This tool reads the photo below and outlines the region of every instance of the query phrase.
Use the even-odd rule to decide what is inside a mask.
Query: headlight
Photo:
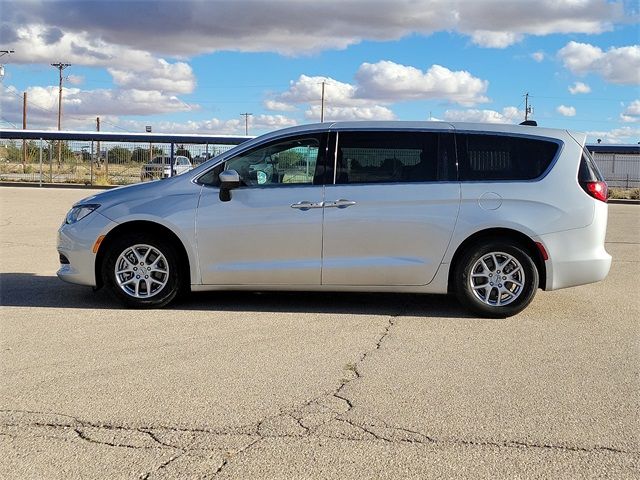
[[[71,224],[75,223],[90,214],[100,206],[99,204],[84,204],[82,205],[78,205],[73,207],[68,213],[65,220],[65,224]]]

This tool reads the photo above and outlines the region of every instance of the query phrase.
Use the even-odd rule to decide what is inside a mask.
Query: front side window
[[[198,180],[202,183],[217,185],[219,173],[225,170],[237,170],[243,186],[261,186],[313,184],[319,157],[321,139],[321,135],[313,135],[304,137],[277,141],[242,153],[228,160],[222,165],[217,166]]]
[[[269,145],[239,155],[227,161],[224,170],[236,170],[244,184],[248,186],[261,185],[288,184],[312,184],[318,159],[319,143],[318,138],[302,138]]]
[[[429,132],[409,132],[387,131],[357,132],[341,131],[338,135],[338,143],[336,164],[337,168],[335,178],[337,184],[376,183],[419,182],[428,182],[448,179],[447,165],[455,168],[452,135]]]

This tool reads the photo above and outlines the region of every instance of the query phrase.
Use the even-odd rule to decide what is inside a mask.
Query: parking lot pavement
[[[56,278],[55,232],[69,206],[92,191],[0,187],[0,360],[0,477],[5,478],[453,478],[637,478],[640,470],[640,331],[639,326],[640,206],[611,204],[607,249],[615,257],[611,273],[602,283],[554,292],[539,292],[532,305],[518,316],[503,321],[472,318],[451,299],[443,296],[279,293],[195,293],[188,301],[165,310],[137,311],[119,309],[104,292],[66,284]]]

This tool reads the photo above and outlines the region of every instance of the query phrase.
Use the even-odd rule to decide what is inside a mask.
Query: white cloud
[[[623,4],[619,2],[607,2],[603,0],[547,0],[527,1],[481,0],[464,0],[456,2],[459,9],[456,25],[458,31],[470,34],[473,42],[480,46],[498,48],[503,48],[520,41],[527,35],[543,36],[555,33],[578,33],[595,34],[612,29],[613,22],[620,21],[623,14]]]
[[[195,79],[191,67],[184,62],[170,63],[163,59],[158,59],[146,68],[144,73],[132,69],[128,70],[123,70],[116,68],[108,68],[107,71],[111,74],[116,85],[125,88],[148,90],[156,90],[171,93],[191,93],[195,88]]]
[[[510,124],[519,123],[524,117],[524,111],[518,110],[517,107],[510,106],[502,109],[502,112],[488,109],[446,110],[444,114],[445,121],[460,122],[498,123],[505,123]]]
[[[636,99],[628,105],[625,109],[620,115],[620,120],[626,123],[632,123],[640,121],[640,99]]]
[[[215,118],[201,120],[193,120],[185,122],[177,122],[165,121],[153,122],[153,131],[159,133],[177,133],[235,135],[245,135],[245,124],[244,119],[228,119],[226,120]],[[249,134],[254,135],[283,128],[297,125],[296,121],[281,115],[259,115],[249,117]],[[121,125],[132,131],[143,131],[148,122],[144,122],[132,120],[125,120],[120,122]]]
[[[285,105],[290,109],[295,105],[309,103],[320,103],[322,95],[322,82],[325,81],[325,102],[334,106],[345,106],[362,105],[368,103],[364,100],[356,98],[356,86],[327,77],[301,75],[297,80],[290,82],[289,89],[284,92],[279,94],[273,99],[267,101],[271,104],[279,106],[281,111]]]
[[[473,32],[471,36],[473,43],[479,46],[489,48],[497,48],[502,49],[519,42],[523,39],[524,35],[506,31],[493,31],[479,30]]]
[[[264,105],[266,109],[274,111],[293,111],[297,109],[292,105],[285,102],[280,102],[270,99],[264,100]]]
[[[575,82],[572,86],[568,87],[569,92],[573,95],[578,94],[584,94],[589,93],[591,92],[591,88],[586,84],[582,82]]]
[[[544,52],[540,51],[536,51],[538,52],[535,52],[530,55],[532,59],[539,63],[543,61],[545,57],[545,56]]]
[[[485,95],[488,85],[488,81],[479,79],[466,71],[452,71],[445,67],[438,65],[433,65],[425,72],[412,66],[401,65],[390,61],[381,61],[375,64],[364,63],[360,66],[356,74],[357,88],[357,96],[361,98],[374,99],[384,101],[393,101],[427,99],[443,99],[467,106],[489,101]]]
[[[488,85],[488,81],[477,78],[465,71],[453,71],[438,65],[434,65],[424,72],[417,68],[388,61],[381,61],[375,64],[363,63],[355,74],[356,83],[352,84],[325,77],[301,75],[298,79],[292,82],[287,90],[265,101],[265,106],[271,110],[282,111],[294,110],[298,105],[312,105],[305,115],[309,118],[320,118],[313,113],[316,106],[320,108],[322,93],[322,82],[325,82],[325,110],[332,109],[333,119],[349,119],[394,118],[393,113],[385,105],[408,100],[435,99],[448,101],[467,106],[489,101],[485,95]]]
[[[572,117],[576,115],[576,111],[575,107],[571,106],[559,105],[556,109],[557,112],[562,115],[566,117]]]
[[[396,118],[394,113],[386,107],[377,105],[367,107],[363,106],[338,107],[330,106],[325,106],[324,117],[325,121],[347,121],[370,120],[392,120]],[[321,113],[321,106],[317,105],[312,105],[305,113],[305,118],[309,120],[320,121]]]
[[[85,32],[60,32],[60,36],[55,43],[47,43],[46,32],[47,28],[41,25],[19,26],[15,31],[16,39],[13,43],[16,52],[11,58],[12,63],[39,63],[46,64],[59,60],[72,65],[66,72],[71,72],[74,65],[105,67],[113,77],[115,83],[124,88],[132,88],[146,90],[160,90],[166,93],[191,93],[195,87],[195,78],[191,68],[187,63],[181,62],[170,63],[143,50],[108,43]]]
[[[614,23],[623,21],[624,0],[538,0],[534,2],[514,0],[380,0],[369,2],[334,0],[263,1],[255,0],[204,2],[200,1],[118,2],[68,0],[64,3],[57,1],[14,1],[3,8],[4,31],[0,42],[8,48],[14,47],[16,25],[41,26],[34,42],[63,47],[69,34],[84,35],[94,53],[85,52],[88,57],[101,53],[108,45],[163,54],[188,56],[223,50],[248,51],[273,51],[290,55],[346,47],[364,40],[394,40],[413,34],[427,35],[439,31],[455,31],[471,36],[473,42],[483,46],[503,48],[527,35],[546,35],[554,33],[600,33],[611,29]],[[332,16],[327,12],[340,12]]]
[[[565,66],[574,74],[585,75],[589,73],[594,73],[599,75],[609,82],[619,84],[640,84],[640,45],[636,45],[621,47],[612,47],[606,52],[596,46],[588,44],[571,41],[557,53]]]
[[[149,115],[187,111],[199,108],[186,104],[174,96],[151,90],[121,89],[112,90],[108,89],[85,90],[65,87],[63,91],[63,116],[62,120],[63,130],[85,125],[94,125],[96,116],[112,119],[122,115]],[[57,128],[57,118],[58,86],[41,87],[38,86],[27,88],[29,128]],[[14,123],[22,122],[22,94],[12,85],[3,88],[0,98],[0,110],[4,119]]]
[[[158,92],[131,90],[99,90],[85,91],[75,88],[63,88],[63,130],[94,130],[96,116],[100,116],[103,123],[103,131],[113,130],[117,126],[126,130],[143,132],[146,125],[152,124],[154,133],[191,133],[230,134],[245,135],[245,120],[240,118],[226,120],[215,118],[182,122],[126,119],[126,115],[139,112],[145,112],[150,115],[188,109],[183,103]],[[28,114],[29,122],[28,127],[34,129],[57,129],[57,87],[33,87],[28,90],[29,107]],[[22,93],[12,86],[6,86],[0,92],[0,109],[3,121],[14,128],[21,123],[22,107]],[[250,134],[256,134],[297,125],[297,121],[282,115],[257,115],[248,117]],[[108,108],[102,108],[108,103]]]
[[[83,84],[85,80],[84,76],[80,75],[74,75],[72,74],[67,76],[67,81],[72,85],[77,86]]]
[[[273,130],[297,125],[297,121],[293,119],[287,117],[283,115],[270,115],[262,114],[255,117],[250,117],[249,125],[256,128],[261,129],[268,129]]]
[[[587,132],[588,142],[594,143],[600,138],[604,143],[623,144],[637,144],[640,140],[640,128],[634,127],[626,126],[624,127],[618,128],[608,131],[591,131]]]

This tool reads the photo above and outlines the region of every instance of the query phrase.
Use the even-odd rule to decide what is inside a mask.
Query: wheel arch
[[[96,255],[95,267],[96,289],[103,287],[102,266],[109,248],[118,237],[130,233],[150,233],[158,235],[165,240],[170,240],[176,249],[181,261],[186,268],[181,269],[183,284],[188,287],[191,282],[191,263],[186,249],[180,238],[169,228],[161,224],[152,221],[144,220],[133,220],[118,225],[108,232],[102,242]]]
[[[450,263],[448,277],[447,288],[449,293],[454,292],[455,288],[455,281],[454,277],[458,262],[462,256],[463,252],[473,245],[487,241],[488,239],[509,240],[513,242],[524,250],[532,259],[538,272],[539,280],[539,288],[546,289],[546,267],[544,259],[534,240],[527,235],[514,229],[506,228],[489,228],[474,233],[465,239],[457,248]]]

